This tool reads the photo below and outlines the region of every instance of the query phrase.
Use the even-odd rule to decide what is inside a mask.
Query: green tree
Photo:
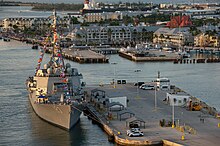
[[[193,26],[191,26],[189,30],[190,33],[194,36],[195,36],[201,33],[201,30],[197,29],[197,27]]]
[[[76,17],[71,17],[71,19],[70,23],[73,24],[79,24],[80,23]]]
[[[112,30],[110,27],[107,32],[108,38],[108,39],[109,44],[111,42]]]

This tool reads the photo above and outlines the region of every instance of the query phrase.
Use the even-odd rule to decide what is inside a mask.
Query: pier
[[[65,49],[63,52],[63,56],[67,59],[81,63],[108,63],[109,60],[105,55],[97,53],[91,50],[83,49],[85,50],[73,49]]]
[[[155,51],[151,51],[152,54],[148,54],[146,51],[147,55],[143,54],[134,53],[124,52],[119,52],[119,56],[123,57],[132,61],[139,62],[152,62],[159,61],[157,62],[164,61],[175,61],[177,59],[178,55],[173,53],[172,54],[170,53]]]
[[[214,108],[201,101],[197,98],[190,95],[184,91],[174,86],[168,90],[145,90],[139,89],[132,83],[125,84],[116,84],[115,89],[112,84],[92,86],[85,89],[88,103],[84,113],[102,128],[109,136],[109,140],[121,145],[193,145],[195,146],[206,145],[218,146],[220,128],[218,127],[219,119],[216,118],[217,112]],[[201,109],[192,109],[186,104],[179,106],[171,106],[166,98],[167,93],[184,95],[189,96],[189,100],[194,103],[200,103]],[[129,137],[126,132],[131,124],[137,124],[144,134],[144,137]],[[106,99],[116,98],[114,97],[127,97],[126,106],[116,102],[109,104]],[[178,99],[176,103],[177,105],[180,101]]]
[[[175,64],[188,64],[203,63],[220,63],[220,58],[201,58],[197,59],[193,58],[187,58],[185,59],[177,59],[172,62]]]

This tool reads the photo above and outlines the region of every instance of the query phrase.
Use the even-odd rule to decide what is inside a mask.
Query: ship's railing
[[[37,77],[60,77],[60,75],[49,74],[46,74],[42,75],[37,75]],[[82,75],[80,72],[79,74],[73,75],[64,75],[67,77],[79,76],[83,76]]]
[[[52,100],[54,99],[50,100],[46,95],[45,98],[46,99],[48,99],[41,102],[36,102],[34,103],[41,104],[49,104],[64,105],[72,105],[77,102],[78,103],[82,102],[84,100],[82,99],[77,98],[79,99],[66,99],[62,102],[58,100],[60,99]]]

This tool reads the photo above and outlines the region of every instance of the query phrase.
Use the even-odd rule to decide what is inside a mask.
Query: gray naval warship
[[[63,128],[69,130],[79,121],[81,113],[83,109],[83,96],[81,78],[82,80],[82,74],[78,73],[77,68],[71,68],[69,63],[65,64],[62,56],[62,50],[59,45],[59,37],[57,33],[56,26],[56,13],[54,10],[53,27],[52,25],[53,33],[53,41],[52,43],[53,47],[51,56],[48,63],[44,65],[44,69],[41,69],[41,64],[45,51],[45,47],[41,48],[41,53],[36,70],[35,75],[27,79],[26,84],[29,95],[29,99],[32,106],[35,112],[39,117],[48,122],[55,125]]]

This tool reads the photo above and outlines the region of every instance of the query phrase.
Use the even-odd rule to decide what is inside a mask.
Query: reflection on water
[[[191,54],[191,58],[198,58],[196,59],[205,58],[219,58],[220,56],[220,52],[213,53],[209,52],[200,53],[195,51],[191,51],[190,56]]]
[[[87,119],[88,118],[82,115],[80,121],[69,131],[64,130],[58,127],[56,127],[44,121],[38,117],[36,115],[32,109],[29,111],[31,111],[29,115],[31,119],[31,124],[30,128],[31,132],[31,137],[30,143],[32,144],[47,145],[63,145],[67,146],[71,145],[75,146],[90,145],[103,145],[108,146],[115,145],[113,144],[108,142],[107,137],[107,136],[97,125],[93,125],[91,121]],[[29,106],[31,106],[30,103]]]

